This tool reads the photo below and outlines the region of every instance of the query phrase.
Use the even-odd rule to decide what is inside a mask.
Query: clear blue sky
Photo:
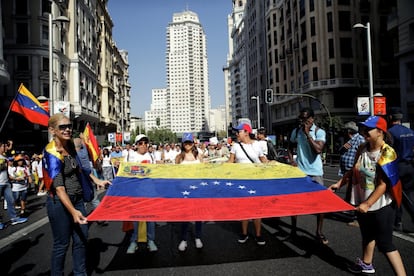
[[[224,77],[222,69],[226,62],[228,47],[227,15],[231,13],[232,5],[232,0],[110,0],[108,4],[109,12],[114,24],[113,32],[112,34],[118,48],[128,51],[129,57],[129,69],[131,89],[131,115],[143,117],[146,110],[150,110],[151,96],[151,88],[164,88],[166,84],[165,59],[166,47],[166,29],[172,20],[173,13],[181,12],[187,9],[197,14],[206,34],[207,44],[207,51],[209,66],[209,84],[212,109],[225,104],[224,87]]]

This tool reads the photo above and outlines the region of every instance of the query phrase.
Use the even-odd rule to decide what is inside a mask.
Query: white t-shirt
[[[8,179],[7,164],[8,163],[7,158],[2,155],[0,155],[0,164],[1,168],[0,175],[0,185],[4,185],[8,183]]]
[[[265,155],[267,156],[268,154],[267,140],[265,139],[263,140],[259,140],[258,143],[259,143],[264,154]]]
[[[16,166],[17,167],[11,166],[8,170],[10,177],[13,178],[20,177],[24,177],[24,180],[20,181],[12,180],[12,190],[13,192],[17,192],[27,190],[28,178],[30,174],[29,168],[28,167]]]
[[[234,154],[235,156],[235,163],[252,163],[248,157],[247,158],[246,154],[247,153],[250,158],[255,162],[253,163],[261,163],[259,157],[263,157],[264,155],[260,145],[257,141],[254,141],[250,144],[241,143],[243,147],[246,152],[244,152],[239,143],[234,143],[230,151],[230,153]]]
[[[147,163],[155,163],[155,159],[154,161],[151,156],[147,151],[145,154],[141,154],[136,151],[134,151],[131,155],[130,153],[129,162]]]

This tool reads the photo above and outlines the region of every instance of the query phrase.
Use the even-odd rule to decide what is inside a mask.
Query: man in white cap
[[[153,160],[151,155],[148,152],[149,138],[145,135],[141,134],[136,137],[135,142],[136,148],[137,146],[137,151],[134,151],[129,157],[129,162],[148,163],[155,163],[155,160]],[[158,249],[155,243],[155,222],[146,222],[147,232],[147,247],[150,252],[154,252],[158,250]],[[130,243],[127,250],[127,254],[134,254],[138,247],[137,241],[138,235],[138,230],[139,226],[137,221],[133,221],[133,232],[131,236]]]

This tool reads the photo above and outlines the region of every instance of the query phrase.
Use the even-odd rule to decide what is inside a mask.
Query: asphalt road
[[[351,264],[360,253],[360,239],[359,228],[346,225],[349,217],[342,214],[328,214],[325,220],[324,232],[329,240],[329,245],[321,245],[314,240],[316,217],[312,215],[298,217],[299,237],[289,240],[290,218],[272,218],[263,220],[263,234],[267,242],[265,246],[258,246],[251,237],[246,244],[238,244],[237,239],[240,228],[240,222],[208,222],[203,224],[203,249],[196,249],[190,234],[189,245],[186,252],[178,252],[180,227],[179,223],[158,223],[156,227],[156,242],[159,248],[158,252],[148,253],[145,244],[140,244],[137,252],[131,255],[125,254],[130,236],[122,231],[122,222],[111,222],[106,226],[100,226],[95,223],[90,225],[88,250],[89,270],[91,275],[262,275],[353,275],[347,271],[347,265]],[[31,195],[28,204],[30,210],[28,223],[8,227],[0,232],[0,275],[50,275],[50,254],[52,246],[52,238],[44,206],[45,198]],[[414,234],[394,232],[394,241],[402,256],[408,275],[414,275],[414,263],[411,256],[414,251]],[[374,261],[374,265],[377,271],[376,275],[393,275],[392,269],[383,255],[376,251]],[[325,185],[327,186],[337,179],[337,167],[325,166]],[[71,267],[71,255],[68,251],[65,275],[70,275]],[[343,192],[339,192],[338,196],[343,196]],[[250,233],[254,232],[250,224]]]

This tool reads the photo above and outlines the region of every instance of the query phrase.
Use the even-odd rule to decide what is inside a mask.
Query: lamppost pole
[[[260,129],[260,96],[258,95],[256,96],[252,96],[251,98],[252,100],[256,100],[257,106],[257,129]]]
[[[48,48],[49,54],[49,91],[50,107],[49,113],[51,117],[54,113],[54,104],[56,97],[54,91],[53,70],[53,51],[54,41],[53,24],[57,22],[65,23],[70,22],[68,18],[64,16],[59,16],[55,19],[53,18],[54,2],[52,1],[51,3],[50,12],[48,15],[48,21],[49,27],[48,25],[49,37],[49,50]]]
[[[370,27],[370,23],[368,22],[364,25],[360,23],[353,25],[353,28],[365,28],[367,32],[367,43],[368,55],[369,85],[369,97],[370,111],[370,115],[373,116],[374,114],[374,107],[373,78],[372,57],[371,34]]]
[[[51,11],[48,16],[49,20],[49,70],[49,89],[50,109],[49,111],[51,117],[54,113],[54,101],[55,101],[53,85],[53,24],[52,15],[53,1],[52,4]]]

